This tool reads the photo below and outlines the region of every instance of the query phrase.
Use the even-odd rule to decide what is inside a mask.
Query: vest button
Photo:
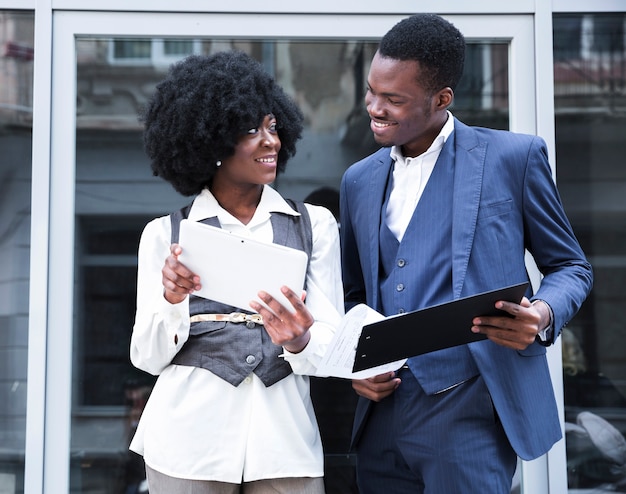
[[[251,365],[255,363],[256,359],[254,355],[248,355],[245,360],[246,360],[246,363]]]
[[[403,291],[405,287],[404,286],[402,283],[400,283],[396,286],[396,290],[399,292]]]
[[[401,268],[405,266],[406,262],[404,259],[398,259],[397,262],[397,266]]]

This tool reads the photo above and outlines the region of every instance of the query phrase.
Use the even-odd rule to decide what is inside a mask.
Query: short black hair
[[[435,92],[449,86],[453,91],[462,76],[465,56],[465,41],[461,32],[452,24],[438,15],[432,14],[416,14],[399,22],[389,31],[383,37],[379,45],[378,51],[381,56],[398,60],[407,61],[413,60],[419,62],[422,73],[421,85],[428,91]]]
[[[165,79],[156,86],[156,90],[140,118],[145,126],[143,137],[145,150],[150,159],[153,173],[167,181],[180,193],[186,196],[196,195],[210,183],[217,169],[216,163],[233,155],[239,138],[260,125],[266,115],[273,114],[276,118],[278,135],[281,141],[281,149],[278,155],[278,172],[284,171],[288,159],[296,153],[296,142],[301,137],[303,126],[303,115],[293,100],[289,98],[261,64],[243,52],[237,51],[224,51],[207,56],[193,55],[171,66]]]

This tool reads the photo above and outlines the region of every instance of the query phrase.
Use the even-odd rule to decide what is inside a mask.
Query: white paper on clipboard
[[[217,301],[240,309],[251,310],[248,302],[255,300],[265,305],[258,297],[258,292],[262,290],[270,294],[290,311],[294,311],[290,302],[279,289],[285,284],[298,295],[304,287],[308,258],[305,252],[292,248],[272,243],[267,243],[235,234],[219,228],[183,218],[180,224],[179,241],[183,251],[178,260],[200,277],[202,288],[193,294],[201,297]]]
[[[391,371],[396,371],[405,363],[406,359],[388,363],[353,373],[353,366],[355,359],[357,346],[363,326],[385,319],[383,315],[364,304],[358,304],[344,315],[317,369],[317,375],[325,377],[336,377],[348,379],[364,379]]]

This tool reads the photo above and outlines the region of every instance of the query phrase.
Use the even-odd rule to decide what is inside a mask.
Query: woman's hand
[[[251,308],[262,315],[265,329],[274,344],[282,346],[291,353],[298,353],[304,349],[310,340],[309,328],[313,325],[314,319],[304,303],[305,293],[301,297],[284,285],[280,290],[287,298],[295,310],[295,314],[286,308],[267,292],[262,291],[258,294],[261,300],[269,307],[271,311],[256,301],[250,301]]]
[[[166,259],[162,271],[162,281],[164,288],[164,296],[166,300],[172,304],[176,304],[182,302],[188,295],[201,288],[199,277],[179,262],[178,257],[182,253],[182,249],[179,244],[172,244],[170,247],[170,254]]]

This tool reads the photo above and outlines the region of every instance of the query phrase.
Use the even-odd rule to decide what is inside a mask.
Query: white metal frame
[[[239,0],[235,6],[210,5],[204,0],[179,0],[174,8],[169,0],[0,0],[0,9],[35,10],[35,47],[32,200],[30,280],[28,390],[25,490],[27,494],[69,491],[69,447],[71,408],[71,381],[73,270],[75,75],[74,42],[77,35],[124,35],[129,33],[148,36],[204,35],[279,37],[285,38],[339,36],[364,38],[381,36],[396,20],[417,10],[414,0],[388,0],[382,15],[380,0],[363,0],[341,3],[331,0],[319,0],[314,4],[281,0],[263,5],[264,13],[258,13],[259,3],[253,0]],[[512,39],[510,57],[511,130],[536,133],[545,138],[554,165],[554,109],[552,75],[552,13],[557,12],[607,12],[624,10],[623,0],[555,0],[551,2],[486,0],[469,4],[464,0],[433,1],[425,0],[418,9],[447,15],[469,38]],[[537,494],[567,492],[564,440],[546,456],[524,465],[522,476],[523,492]],[[560,349],[558,345],[550,351],[549,359],[563,418]]]
[[[76,64],[75,59],[75,38],[85,36],[178,36],[200,36],[209,32],[213,36],[274,38],[279,31],[281,37],[289,39],[331,37],[378,38],[403,16],[379,15],[357,16],[349,15],[331,16],[320,14],[285,14],[219,13],[204,15],[186,13],[168,14],[166,24],[162,13],[93,13],[64,11],[55,13],[53,20],[53,40],[55,64],[52,68],[52,118],[50,232],[50,258],[55,260],[49,267],[49,278],[55,281],[55,288],[49,293],[50,321],[49,329],[48,370],[49,382],[46,393],[55,399],[46,400],[44,470],[44,493],[54,486],[66,493],[68,486],[70,422],[71,412],[71,364],[73,314],[71,301],[73,296],[74,209],[75,93]],[[533,20],[531,16],[497,16],[487,19],[471,16],[454,16],[452,20],[468,38],[510,40],[510,78],[511,130],[536,133],[536,107],[527,103],[535,100]],[[545,485],[548,477],[544,468],[540,484]],[[536,471],[530,478],[538,479]],[[524,467],[522,479],[527,475]]]
[[[34,63],[32,162],[32,177],[31,210],[38,214],[31,214],[31,227],[29,317],[26,436],[25,453],[25,492],[31,493],[42,492],[44,471],[44,449],[43,440],[45,432],[47,355],[48,329],[48,298],[49,246],[50,158],[51,93],[50,88],[52,61],[52,52],[50,40],[52,39],[52,12],[50,1],[39,0],[35,14],[35,49],[37,57]],[[23,2],[24,7],[29,2]],[[30,4],[34,7],[34,1]]]
[[[500,0],[481,0],[468,5],[467,0],[448,0],[444,2],[424,1],[417,5],[414,0],[388,0],[384,6],[384,13],[393,14],[409,14],[417,11],[450,14],[464,13],[471,14],[503,14],[534,13],[537,8],[546,7],[553,12],[624,12],[624,0],[599,0],[592,2],[585,0],[552,0],[552,5],[548,2],[538,2],[534,0],[519,0],[515,2],[504,2]],[[23,10],[56,10],[161,12],[257,12],[260,6],[256,0],[238,0],[235,5],[201,0],[179,0],[173,8],[171,0],[92,0],[88,2],[81,0],[0,0],[0,9]],[[380,0],[364,0],[340,2],[333,0],[319,0],[315,2],[294,2],[290,0],[277,0],[263,6],[263,13],[348,13],[353,14],[382,14]]]

